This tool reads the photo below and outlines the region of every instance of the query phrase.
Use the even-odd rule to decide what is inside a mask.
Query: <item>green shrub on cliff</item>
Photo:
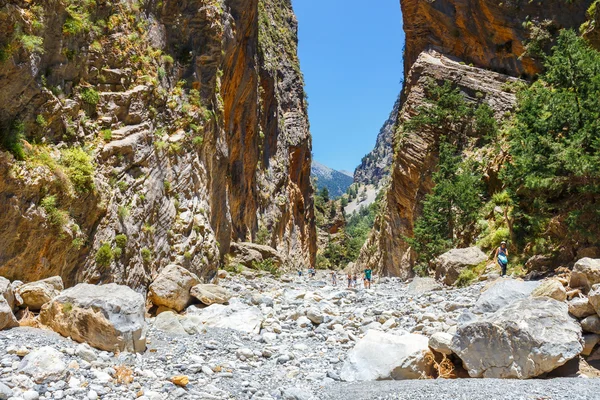
[[[518,94],[518,105],[514,128],[511,132],[511,163],[505,167],[503,180],[509,184],[513,196],[519,206],[516,213],[515,232],[523,245],[546,232],[549,221],[558,215],[577,237],[596,243],[600,242],[597,235],[600,218],[598,205],[600,198],[600,53],[589,46],[587,42],[571,31],[562,31],[551,54],[545,59],[546,70],[535,83]]]
[[[62,150],[60,162],[68,176],[75,189],[78,193],[85,193],[94,189],[93,177],[95,169],[93,164],[91,155],[89,154],[83,149],[79,147],[75,147]]]

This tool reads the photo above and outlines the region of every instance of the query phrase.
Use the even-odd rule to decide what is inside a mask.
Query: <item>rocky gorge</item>
[[[568,377],[581,379],[536,381],[508,390],[496,398],[511,399],[553,393],[551,399],[594,399],[600,385],[599,375],[600,354],[598,320],[600,260],[582,259],[570,276],[534,282],[499,277],[491,271],[486,280],[461,289],[441,284],[430,278],[416,278],[408,284],[397,278],[380,278],[371,289],[347,288],[342,275],[336,285],[332,285],[329,273],[319,273],[315,279],[286,274],[279,278],[262,271],[243,269],[238,273],[218,271],[218,284],[199,284],[196,276],[178,265],[170,265],[153,283],[147,300],[124,285],[81,285],[58,291],[50,280],[26,284],[0,279],[0,320],[4,329],[0,334],[0,399],[187,399],[292,399],[383,398],[381,393],[399,394],[393,386],[376,384],[374,380],[415,380],[414,398],[429,398],[428,391],[439,391],[442,398],[452,398],[438,382],[461,378],[484,378],[478,380],[464,379],[465,386],[455,390],[464,398],[480,398],[468,388],[499,385],[493,378],[519,379]],[[43,301],[39,316],[34,316],[25,309]],[[353,382],[362,382],[362,392]],[[17,324],[13,309],[21,319]]]
[[[306,93],[297,53],[298,25],[290,0],[109,1],[105,0],[0,1],[0,400],[73,399],[435,399],[597,399],[600,388],[600,248],[597,232],[597,114],[600,59],[584,40],[597,46],[598,1],[401,0],[406,42],[404,87],[372,150],[355,172],[355,208],[368,199],[370,226],[355,224],[367,240],[348,241],[346,207],[321,193],[315,197],[310,180],[312,159]],[[515,135],[524,119],[536,125],[542,144],[555,143],[530,157],[537,162],[580,130],[584,135],[552,162],[556,179],[541,179],[530,186],[507,186],[507,164],[516,168],[514,147],[536,141]],[[501,277],[493,251],[504,240],[511,241],[509,276]],[[561,43],[574,51],[553,61],[568,68],[543,76],[552,64],[546,53]],[[530,106],[545,113],[518,115],[532,98],[546,89],[553,94]],[[374,269],[373,289],[362,287],[361,271]],[[539,187],[549,188],[544,204],[534,197]],[[581,175],[563,175],[565,159]],[[451,231],[441,244],[430,230]],[[567,99],[553,110],[544,109],[554,98]],[[316,266],[324,269],[311,278],[301,273]],[[359,274],[358,284],[347,284],[346,273]],[[452,201],[433,197],[441,186]],[[452,220],[422,218],[432,211]],[[580,218],[592,225],[589,231],[573,223]],[[548,212],[537,219],[526,206]],[[566,91],[550,78],[568,81]]]

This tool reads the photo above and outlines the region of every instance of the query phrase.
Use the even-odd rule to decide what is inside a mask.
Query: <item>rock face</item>
[[[110,351],[121,351],[140,352],[144,351],[146,346],[145,303],[143,296],[127,287],[114,284],[110,284],[98,286],[86,284],[80,284],[72,288],[66,290],[43,307],[40,314],[40,321],[45,325],[64,336],[70,337],[79,342],[84,342],[99,349]]]
[[[21,299],[23,306],[35,311],[40,310],[43,305],[47,303],[60,294],[60,292],[64,289],[62,279],[59,277],[52,277],[40,281],[28,283],[23,285],[18,288],[17,292]]]
[[[570,278],[569,286],[573,288],[582,288],[587,293],[593,285],[600,283],[600,259],[584,258],[576,262],[571,273]]]
[[[577,356],[583,350],[581,328],[577,322],[569,316],[566,304],[549,298],[525,298],[517,301],[494,313],[460,326],[452,341],[451,348],[462,360],[471,377],[528,379],[551,371]]]
[[[475,246],[470,248],[460,249],[454,249],[441,255],[436,261],[436,278],[447,285],[451,285],[455,283],[462,271],[470,267],[475,267],[488,259],[487,255]]]
[[[504,279],[496,282],[484,292],[481,295],[473,308],[473,312],[481,314],[486,313],[492,313],[497,311],[505,306],[514,302],[517,300],[525,298],[531,295],[533,291],[539,287],[540,283],[538,282],[530,282],[508,279]]]
[[[368,381],[394,379],[395,380],[416,379],[431,375],[433,369],[432,360],[428,356],[432,355],[428,345],[427,337],[416,334],[410,334],[399,336],[385,333],[375,330],[369,330],[365,336],[355,346],[349,353],[341,372],[340,378],[345,381]]]
[[[578,28],[586,19],[585,12],[593,0],[570,3],[560,0],[521,2],[499,2],[492,0],[449,0],[441,2],[433,2],[425,0],[400,0],[406,34],[405,71],[409,70],[424,50],[432,48],[445,54],[453,55],[477,66],[516,76],[523,74],[532,75],[539,71],[539,65],[528,57],[521,57],[524,52],[524,42],[530,38],[524,21],[540,21],[551,20],[556,28]]]
[[[405,279],[413,276],[414,255],[404,237],[412,237],[414,224],[421,211],[422,202],[433,186],[431,175],[437,164],[437,146],[439,138],[433,131],[421,131],[416,133],[408,132],[404,133],[401,141],[397,144],[398,156],[392,166],[390,186],[380,206],[381,212],[361,252],[357,262],[360,268],[367,265],[384,275],[397,276]],[[447,80],[455,83],[470,101],[475,101],[477,91],[481,93],[485,102],[491,107],[499,118],[515,105],[515,95],[502,90],[503,85],[515,80],[508,76],[465,65],[434,51],[428,51],[421,54],[412,67],[406,79],[399,116],[399,121],[409,120],[419,106],[425,104],[425,90],[431,79],[440,82]]]
[[[189,290],[200,282],[196,275],[177,265],[170,265],[164,268],[149,288],[149,297],[154,305],[166,307],[181,312],[192,302],[192,296]]]
[[[303,85],[297,54],[297,23],[289,0],[226,0],[218,5],[202,0],[180,1],[168,0],[139,6],[133,2],[85,2],[77,12],[86,16],[84,29],[63,27],[73,11],[61,2],[46,2],[35,6],[27,2],[0,6],[0,37],[4,38],[0,76],[0,129],[16,143],[13,154],[21,143],[28,160],[18,161],[2,147],[0,154],[0,240],[4,245],[0,261],[0,275],[28,282],[60,274],[67,286],[83,281],[95,283],[117,282],[136,288],[146,288],[161,269],[176,262],[201,277],[212,277],[234,241],[255,241],[260,234],[283,255],[286,265],[305,266],[314,263],[316,244],[310,176],[311,144]],[[22,46],[20,34],[32,36],[35,46]]]
[[[390,170],[393,159],[393,139],[396,131],[397,123],[401,102],[401,97],[399,96],[389,117],[382,127],[377,137],[376,141],[375,148],[361,160],[361,164],[355,169],[354,176],[354,182],[363,185],[372,185],[377,186],[382,180],[390,175]]]

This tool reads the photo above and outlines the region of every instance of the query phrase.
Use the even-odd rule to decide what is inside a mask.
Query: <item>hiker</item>
[[[337,276],[335,272],[336,271],[332,271],[331,274],[332,284],[333,286],[337,286]]]
[[[372,274],[372,270],[371,269],[367,267],[368,268],[364,270],[364,288],[367,289],[367,288],[370,289],[371,287]]]
[[[357,285],[357,276],[355,273],[353,276],[353,287],[355,287],[356,289]]]
[[[347,274],[348,288],[351,288],[352,286],[352,277],[351,273],[349,273]]]
[[[501,276],[505,276],[507,272],[508,258],[509,252],[508,254],[507,243],[504,241],[502,241],[500,246],[496,251],[496,252],[495,256],[502,271]]]
[[[298,269],[297,274],[298,272],[298,277],[302,277],[302,269]]]

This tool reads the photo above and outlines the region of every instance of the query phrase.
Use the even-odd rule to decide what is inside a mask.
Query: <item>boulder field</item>
[[[535,283],[512,278],[497,278],[462,288],[448,287],[430,278],[415,278],[408,283],[396,278],[378,278],[371,289],[333,286],[328,272],[319,272],[315,279],[286,275],[278,279],[263,271],[247,270],[234,275],[222,270],[212,284],[202,283],[180,265],[173,265],[168,276],[159,273],[146,296],[125,286],[80,284],[62,291],[44,282],[1,282],[0,320],[4,325],[0,335],[0,398],[78,399],[82,398],[135,399],[207,398],[212,399],[326,399],[326,393],[356,393],[352,382],[375,386],[378,380],[415,380],[443,378],[480,378],[482,387],[493,382],[487,378],[519,379],[551,377],[598,377],[600,318],[595,308],[600,304],[600,285],[574,287],[576,282],[593,282],[594,269],[587,280],[554,278]],[[39,314],[32,314],[22,295],[24,287],[46,288],[50,299],[40,306]],[[585,392],[598,380],[580,380]],[[6,300],[14,296],[14,307]]]

